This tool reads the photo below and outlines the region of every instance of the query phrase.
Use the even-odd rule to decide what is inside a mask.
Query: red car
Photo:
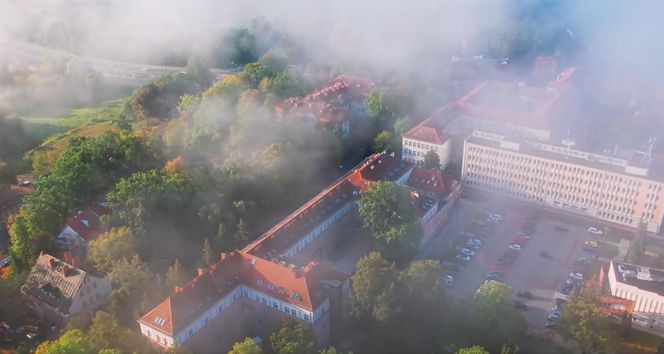
[[[529,241],[530,239],[530,237],[522,236],[518,236],[513,239],[513,243],[523,244]]]
[[[502,265],[495,265],[491,270],[491,272],[499,272],[504,274],[508,272],[509,268]]]

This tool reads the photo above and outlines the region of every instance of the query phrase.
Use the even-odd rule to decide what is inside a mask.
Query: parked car
[[[29,332],[26,334],[26,338],[31,341],[36,341],[40,339],[41,337],[38,333],[34,332]]]
[[[578,265],[590,265],[592,262],[592,260],[584,257],[579,257],[575,263]]]
[[[565,295],[569,295],[571,291],[573,288],[573,286],[569,284],[565,284],[560,288],[559,292]]]
[[[460,269],[458,265],[456,263],[448,261],[443,261],[443,263],[442,264],[445,271],[452,272],[456,273],[460,271]]]
[[[560,226],[561,225],[556,225],[555,227],[554,225],[554,230],[562,232],[567,232],[570,230],[566,227]]]
[[[552,313],[547,317],[550,321],[551,320],[555,321],[556,320],[560,317],[560,313]]]
[[[458,254],[455,259],[463,263],[467,263],[471,261],[471,257],[468,256],[463,254]]]
[[[489,216],[489,218],[499,220],[497,221],[501,221],[503,220],[503,216],[499,214],[495,213],[491,213]]]
[[[478,244],[471,244],[467,243],[464,245],[468,248],[476,251],[480,249],[482,247]]]
[[[461,252],[459,253],[467,256],[472,257],[476,254],[471,250],[466,248],[462,248],[459,251]]]
[[[519,251],[518,250],[510,249],[509,248],[503,253],[503,257],[506,257],[515,258],[519,255]]]
[[[528,291],[518,291],[516,295],[519,297],[520,297],[528,299],[532,299],[533,297],[532,293],[531,293]]]
[[[517,244],[513,244],[515,243],[508,245],[508,248],[513,250],[520,251],[522,249],[521,245]]]
[[[482,245],[482,241],[480,239],[476,238],[471,238],[466,241],[467,244],[473,244]]]
[[[450,288],[448,287],[453,287],[455,281],[455,277],[451,275],[447,274],[449,275],[444,275],[441,279],[444,286]]]
[[[594,227],[590,227],[586,230],[590,233],[596,235],[601,235],[604,233],[599,229]]]
[[[497,261],[497,265],[502,265],[509,266],[513,264],[514,260],[514,258],[506,257],[502,257]]]
[[[529,238],[519,237],[515,237],[512,241],[512,243],[521,245],[525,245],[529,240]]]
[[[504,266],[500,265],[496,265],[491,268],[491,272],[497,272],[506,273],[508,272],[508,268]]]
[[[574,279],[578,281],[582,281],[583,279],[583,274],[575,272],[569,274],[570,278]]]
[[[546,319],[548,320],[545,322],[545,326],[546,328],[550,328],[554,327],[556,322],[555,321],[555,320]]]
[[[514,300],[515,309],[516,307],[519,310],[527,311],[528,309],[528,308],[525,304],[520,301],[516,300]]]
[[[516,232],[517,236],[532,236],[534,230],[529,229],[525,228],[521,228],[517,233]]]
[[[501,281],[504,279],[504,274],[496,271],[497,272],[493,272],[487,273],[485,278],[488,280],[492,280]]]

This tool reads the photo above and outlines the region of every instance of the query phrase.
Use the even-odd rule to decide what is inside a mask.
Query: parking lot
[[[521,312],[532,327],[543,327],[554,303],[553,298],[569,278],[571,272],[581,270],[576,264],[579,257],[592,258],[592,254],[583,251],[584,242],[597,238],[586,231],[590,224],[579,223],[573,224],[560,220],[555,213],[538,210],[515,208],[492,208],[480,202],[465,200],[462,213],[463,221],[448,224],[442,231],[445,238],[434,252],[439,258],[444,260],[444,266],[455,278],[454,284],[447,289],[448,293],[463,299],[470,299],[485,280],[488,273],[496,270],[500,272],[498,279],[511,287],[514,294],[521,292],[529,292],[533,297],[514,297],[526,308]],[[513,242],[527,219],[531,220],[529,236],[520,237],[521,251],[511,250],[513,262],[495,267]],[[465,262],[456,258],[462,247],[474,252],[471,261]],[[482,243],[480,250],[473,250],[465,243],[468,238],[479,238]],[[498,214],[503,219],[494,223],[487,222],[487,216],[492,213]]]

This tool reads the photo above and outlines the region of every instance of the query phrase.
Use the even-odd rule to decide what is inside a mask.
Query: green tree
[[[269,51],[262,56],[258,61],[259,64],[263,66],[266,70],[268,76],[272,77],[282,72],[287,69],[288,64],[288,60],[283,54],[274,52],[275,51]]]
[[[397,151],[398,143],[396,143],[395,138],[393,133],[384,130],[377,135],[376,136],[373,141],[373,150],[377,153],[385,151],[386,152],[393,152]]]
[[[240,94],[248,88],[241,75],[237,74],[238,75],[230,75],[217,82],[202,94],[203,100],[209,101],[215,98],[226,98],[230,102],[234,104],[239,100]]]
[[[628,252],[627,257],[631,263],[638,264],[642,257],[645,251],[644,246],[644,239],[646,236],[646,224],[643,220],[639,224],[638,229],[633,240],[630,245]]]
[[[422,237],[422,232],[416,212],[416,206],[414,200],[410,198],[409,191],[393,182],[379,181],[369,186],[369,190],[361,194],[359,212],[363,219],[364,225],[372,234],[382,254],[389,260],[403,262],[409,261],[415,255]]]
[[[257,345],[255,343],[252,339],[247,337],[243,341],[235,343],[232,348],[227,354],[262,354],[263,352],[261,348]]]
[[[255,89],[258,85],[264,78],[269,77],[269,72],[267,67],[260,63],[254,62],[255,63],[250,63],[245,66],[242,75],[243,80],[248,86]]]
[[[92,240],[89,244],[88,249],[88,262],[97,270],[104,273],[109,272],[115,263],[120,259],[129,260],[137,254],[138,248],[136,239],[130,229],[126,227],[114,228],[102,234],[96,239]]]
[[[439,299],[442,295],[442,290],[440,280],[442,273],[440,262],[433,260],[415,260],[401,273],[401,280],[402,286],[407,292],[407,296],[432,300]]]
[[[598,299],[600,295],[599,291],[595,285],[595,280],[593,279],[585,282],[579,290],[571,295],[559,320],[559,327],[564,338],[575,339],[584,353],[609,353],[614,351],[616,347],[615,342],[616,334],[612,329],[606,315],[601,311]]]
[[[168,270],[166,274],[166,285],[169,292],[176,286],[180,287],[187,283],[190,279],[186,272],[181,264],[177,258],[173,265]]]
[[[399,307],[397,301],[396,285],[397,276],[395,265],[382,257],[380,253],[374,251],[362,257],[358,260],[355,274],[351,277],[352,311],[355,316],[361,319],[370,319],[380,322],[386,322],[395,316],[399,312]]]
[[[180,96],[178,105],[177,109],[181,116],[188,118],[196,109],[199,103],[199,98],[196,96],[188,94]]]
[[[269,334],[269,342],[271,347],[276,354],[311,354],[315,353],[316,341],[314,334],[310,328],[304,324],[291,320],[282,320],[276,328]]]
[[[57,340],[44,342],[35,351],[36,354],[87,354],[91,352],[90,346],[84,333],[78,329],[74,329],[66,332],[59,338]]]
[[[482,284],[474,297],[473,306],[471,314],[471,323],[475,324],[476,328],[476,333],[482,333],[481,341],[491,350],[499,351],[503,344],[517,339],[525,330],[525,321],[513,304],[511,289],[501,282],[489,281]]]
[[[405,116],[396,120],[393,126],[393,129],[396,135],[400,136],[404,134],[410,130],[412,126],[412,121],[409,116]]]
[[[208,238],[205,238],[202,253],[202,257],[205,265],[208,266],[214,264],[216,259],[215,254],[211,246],[210,242]]]
[[[92,323],[86,333],[86,337],[92,350],[97,351],[109,350],[109,353],[117,352],[121,353],[144,352],[150,352],[151,348],[149,344],[142,335],[131,329],[120,325],[112,315],[106,312],[101,311],[97,311],[92,319]]]
[[[436,169],[440,167],[440,160],[438,155],[434,150],[430,150],[425,153],[423,161],[424,167],[430,169]]]
[[[153,278],[152,274],[147,268],[146,264],[142,262],[138,256],[134,256],[130,261],[123,259],[117,260],[107,274],[106,279],[109,281],[117,288],[126,290],[131,298],[138,299],[142,293],[144,288],[148,287]]]
[[[474,347],[460,348],[457,352],[457,354],[489,354],[489,351],[485,350],[484,347],[480,346],[472,346]]]

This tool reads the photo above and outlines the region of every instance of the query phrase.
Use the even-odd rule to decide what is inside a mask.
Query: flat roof
[[[614,267],[613,267],[617,281],[626,284],[631,285],[643,290],[656,293],[661,296],[664,296],[664,270],[657,269],[625,263],[617,262],[613,261]]]

